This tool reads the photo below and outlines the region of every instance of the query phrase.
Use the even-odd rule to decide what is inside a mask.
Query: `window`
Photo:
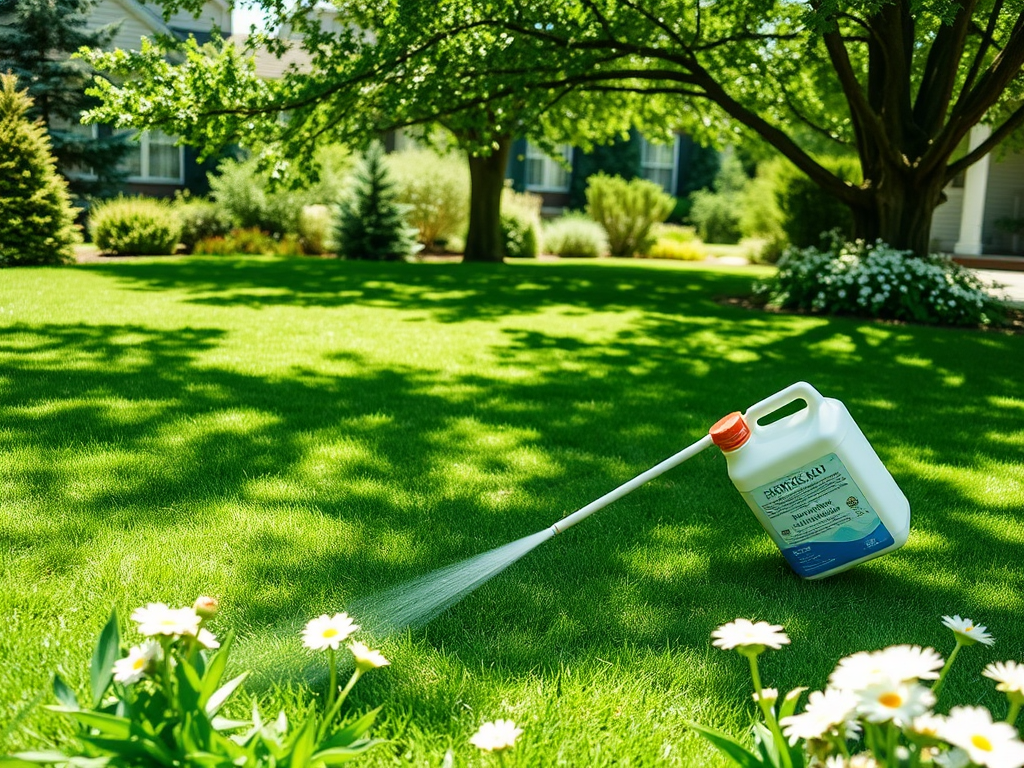
[[[641,137],[641,165],[642,175],[645,179],[655,182],[670,194],[675,194],[676,182],[676,170],[678,154],[679,139],[677,135],[672,145],[654,144]]]
[[[558,162],[550,157],[537,147],[532,144],[527,144],[526,159],[526,189],[535,191],[564,192],[569,191],[569,171]],[[572,155],[572,147],[566,143],[555,147],[559,157],[567,163],[571,163]]]
[[[175,138],[158,130],[144,132],[134,139],[129,140],[130,147],[122,162],[122,167],[127,173],[131,181],[183,183],[183,148],[175,145]]]

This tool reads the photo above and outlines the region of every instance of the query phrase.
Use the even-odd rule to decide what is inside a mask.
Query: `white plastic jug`
[[[841,401],[824,397],[807,382],[799,382],[751,406],[745,413],[734,412],[717,422],[710,431],[711,439],[724,451],[731,480],[796,573],[807,579],[821,579],[902,547],[909,534],[910,510],[908,501]],[[800,399],[807,407],[768,425],[758,425],[759,420]]]

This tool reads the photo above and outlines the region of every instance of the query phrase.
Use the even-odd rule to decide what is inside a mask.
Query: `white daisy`
[[[131,615],[131,619],[139,624],[138,631],[145,636],[154,636],[158,635],[173,636],[188,634],[195,635],[201,622],[201,618],[192,607],[176,609],[172,609],[163,603],[150,603],[144,608],[137,608]]]
[[[982,675],[998,682],[996,689],[1008,694],[1024,695],[1024,665],[1013,661],[991,663],[984,668]]]
[[[919,679],[937,679],[943,663],[942,659],[933,649],[907,645],[900,645],[873,652],[859,652],[840,660],[829,679],[829,686],[846,690],[859,691],[873,685],[893,680],[907,682]]]
[[[713,645],[725,650],[737,648],[770,647],[778,650],[782,645],[791,643],[789,637],[782,631],[783,627],[779,625],[773,625],[763,621],[754,623],[747,619],[740,618],[719,627],[712,633]]]
[[[198,633],[196,636],[197,641],[205,648],[209,650],[215,650],[220,648],[220,643],[216,638],[215,634],[204,628],[200,628]]]
[[[158,642],[150,640],[139,646],[132,647],[129,651],[127,657],[115,661],[113,668],[113,676],[115,681],[127,685],[137,682],[145,676],[152,668],[152,664],[162,658],[162,648]]]
[[[333,616],[323,615],[309,621],[302,632],[303,641],[305,646],[314,650],[338,649],[343,642],[359,628],[346,613],[338,613]]]
[[[987,709],[980,707],[956,707],[951,710],[942,733],[943,739],[967,752],[972,763],[989,768],[1020,768],[1024,763],[1024,744],[1017,737],[1016,729],[1006,723],[992,721],[991,713]]]
[[[512,748],[518,736],[522,734],[523,730],[516,727],[514,721],[500,719],[493,722],[485,722],[469,741],[480,750],[498,752]]]
[[[912,720],[909,726],[909,731],[917,735],[932,738],[941,738],[941,734],[946,724],[946,720],[945,716],[930,713],[926,713],[916,717]]]
[[[791,745],[795,745],[801,739],[819,739],[841,726],[845,726],[848,732],[857,731],[857,726],[851,719],[857,704],[857,698],[852,692],[830,688],[822,692],[813,692],[809,695],[808,702],[803,713],[782,718],[780,724]]]
[[[858,692],[857,712],[869,722],[878,723],[891,721],[900,726],[907,724],[917,716],[925,714],[935,702],[935,696],[930,689],[918,684],[894,681],[874,684]]]
[[[764,702],[768,707],[772,707],[778,699],[778,690],[774,688],[762,688],[760,695],[756,692],[752,693],[752,697],[755,702]]]
[[[372,650],[362,643],[354,640],[349,646],[349,648],[353,655],[357,668],[363,672],[390,664],[389,660],[384,657],[379,651]]]
[[[965,645],[971,645],[978,643],[990,646],[994,644],[994,639],[987,632],[985,626],[976,625],[969,619],[954,615],[953,617],[947,616],[942,616],[942,623],[954,632],[958,643]]]

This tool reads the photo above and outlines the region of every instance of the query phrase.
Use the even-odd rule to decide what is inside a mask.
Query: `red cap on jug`
[[[709,433],[714,443],[724,451],[732,451],[742,446],[750,438],[750,430],[741,413],[733,412],[722,418],[712,426]]]

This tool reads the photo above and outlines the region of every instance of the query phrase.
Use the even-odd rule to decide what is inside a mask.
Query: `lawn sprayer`
[[[845,403],[912,503],[912,538],[901,551],[819,583],[795,577],[731,485],[721,453],[707,451],[538,549],[422,630],[376,641],[393,665],[368,675],[351,700],[359,709],[384,704],[377,736],[390,738],[359,765],[438,764],[449,747],[460,765],[482,763],[467,739],[485,719],[512,718],[526,731],[512,755],[523,765],[721,765],[721,759],[684,723],[694,719],[742,737],[754,714],[744,660],[709,647],[712,629],[739,616],[785,625],[793,646],[760,659],[766,685],[821,687],[839,657],[900,642],[952,648],[941,614],[968,616],[988,626],[998,643],[964,650],[943,694],[948,703],[1004,704],[979,672],[988,661],[1024,658],[1024,365],[1024,336],[753,312],[716,301],[747,293],[755,270],[672,263],[371,264],[322,260],[190,258],[0,272],[0,714],[4,752],[62,737],[62,721],[44,708],[54,670],[84,691],[92,642],[115,605],[123,618],[148,600],[187,605],[199,594],[217,595],[224,607],[213,628],[239,633],[235,662],[257,670],[246,689],[264,699],[266,712],[323,684],[322,658],[302,652],[297,632],[310,617],[342,610],[359,598],[543,528],[699,438],[717,420],[801,379]]]

